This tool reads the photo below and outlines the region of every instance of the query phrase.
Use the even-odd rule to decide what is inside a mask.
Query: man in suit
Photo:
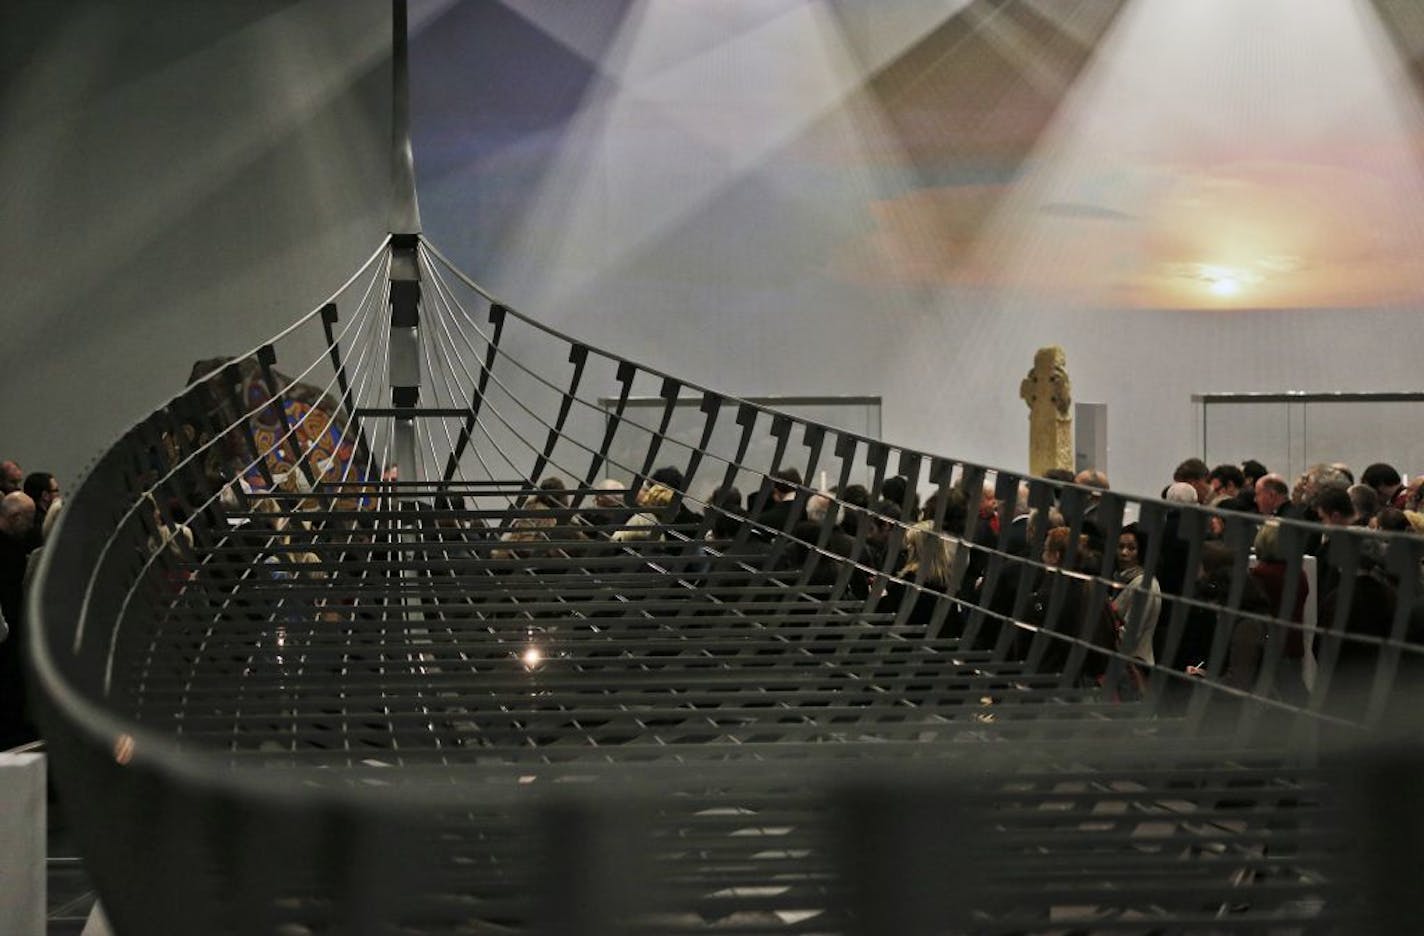
[[[1256,481],[1254,492],[1256,512],[1268,517],[1294,516],[1291,511],[1290,489],[1283,477],[1277,474],[1267,474]]]
[[[1404,479],[1393,466],[1383,463],[1375,463],[1366,467],[1361,476],[1361,483],[1374,489],[1378,495],[1380,507],[1393,506],[1403,509],[1405,493]]]
[[[1106,533],[1103,529],[1098,517],[1101,496],[1094,494],[1083,513],[1081,532],[1088,540],[1089,544],[1094,551],[1101,553],[1106,547]],[[1095,469],[1089,468],[1081,471],[1075,476],[1075,483],[1087,487],[1103,491],[1110,490],[1110,482],[1105,473]]]
[[[1012,556],[1027,557],[1029,549],[1028,538],[1028,521],[1031,510],[1029,503],[1029,486],[1027,482],[1020,482],[1015,499],[1012,519],[1005,537],[1005,552]]]
[[[1221,464],[1211,470],[1208,479],[1210,493],[1208,503],[1218,508],[1248,512],[1254,511],[1254,503],[1250,491],[1246,487],[1246,479],[1240,468],[1232,464]]]
[[[793,467],[776,470],[769,477],[772,484],[769,503],[756,519],[761,528],[756,531],[760,536],[771,537],[788,528],[788,521],[796,505],[796,493],[802,486],[802,478],[799,471]]]

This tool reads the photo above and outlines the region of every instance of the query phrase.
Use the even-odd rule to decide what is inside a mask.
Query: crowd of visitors
[[[1140,667],[1110,664],[1113,659],[1217,680],[1234,689],[1253,692],[1269,656],[1273,696],[1304,705],[1314,664],[1328,653],[1341,686],[1374,673],[1380,646],[1337,641],[1327,648],[1319,634],[1340,633],[1387,639],[1393,632],[1401,585],[1376,538],[1367,538],[1349,563],[1319,561],[1309,578],[1292,555],[1326,556],[1336,527],[1424,534],[1424,475],[1409,482],[1387,464],[1371,464],[1357,477],[1345,464],[1315,464],[1291,483],[1256,460],[1215,466],[1191,457],[1180,464],[1160,493],[1166,512],[1153,523],[1106,524],[1099,516],[1099,492],[1111,489],[1107,476],[1096,470],[1050,472],[1052,502],[1030,497],[1029,482],[1021,483],[1010,504],[999,504],[995,486],[978,480],[940,489],[922,501],[905,477],[887,477],[874,491],[859,483],[821,492],[810,488],[794,467],[773,472],[749,497],[733,486],[718,487],[704,502],[691,500],[678,468],[661,467],[635,488],[609,478],[580,493],[555,476],[545,478],[497,523],[476,520],[460,498],[443,498],[440,537],[462,556],[483,541],[485,556],[515,564],[534,557],[616,555],[631,548],[688,578],[763,585],[793,580],[810,592],[863,601],[896,624],[919,627],[1059,673],[1075,654],[1082,680],[1101,682],[1114,670],[1114,695],[1139,691]],[[0,645],[1,748],[33,738],[22,687],[25,582],[63,503],[54,475],[0,462],[0,635],[10,634]],[[192,549],[192,533],[168,522],[155,504],[151,551]],[[287,519],[263,492],[246,490],[254,524],[271,511],[273,534],[285,540]],[[268,559],[275,577],[317,558],[289,549]],[[1253,516],[1254,541],[1226,535],[1231,511]],[[1283,529],[1282,518],[1318,524]],[[1105,529],[1119,528],[1115,542],[1106,542]],[[1306,631],[1307,617],[1319,622],[1320,631]]]
[[[983,605],[1002,622],[1011,618],[1106,649],[1145,666],[1160,664],[1178,673],[1215,679],[1236,690],[1262,692],[1291,704],[1306,705],[1317,665],[1331,666],[1331,710],[1358,717],[1387,647],[1378,642],[1394,637],[1421,644],[1424,605],[1399,616],[1399,566],[1388,563],[1384,538],[1361,536],[1332,554],[1333,530],[1348,527],[1407,534],[1424,532],[1424,476],[1409,483],[1391,466],[1372,463],[1358,477],[1344,464],[1313,465],[1290,484],[1256,460],[1209,468],[1201,459],[1183,460],[1160,495],[1169,507],[1161,519],[1155,551],[1143,524],[1122,524],[1116,542],[1107,542],[1092,498],[1072,525],[1055,506],[1042,513],[1029,509],[1027,484],[1020,487],[1011,523],[1023,530],[999,540],[992,488],[984,488],[980,510],[989,520],[972,539],[976,548],[1030,561],[1032,597],[1024,614],[1014,615],[1020,576],[1002,578],[987,592],[984,575],[967,575],[952,592],[968,605]],[[1011,656],[1037,660],[1045,670],[1057,670],[1066,663],[1075,640],[1046,640],[1015,626],[1004,640]],[[1101,471],[1051,472],[1051,479],[1091,489],[1110,488]],[[1101,681],[1106,675],[1108,655],[1087,653],[1082,677]],[[1247,514],[1246,537],[1227,535],[1232,511]],[[1003,632],[992,624],[975,635],[980,646],[993,645]],[[1030,555],[1031,529],[1043,526],[1041,554]],[[1415,563],[1409,594],[1417,601],[1424,593]],[[1406,653],[1396,662],[1402,671],[1419,668],[1415,654]],[[1283,518],[1319,525],[1313,528],[1280,523]],[[1215,508],[1217,512],[1189,511],[1189,506]],[[1134,665],[1126,666],[1127,676],[1141,676]],[[1403,633],[1396,633],[1397,620],[1408,621]],[[1112,575],[1102,588],[1104,569]]]
[[[1334,528],[1353,527],[1389,532],[1424,533],[1424,475],[1409,483],[1387,464],[1371,464],[1357,478],[1346,464],[1313,465],[1291,484],[1257,460],[1215,466],[1192,457],[1182,462],[1159,494],[1167,505],[1154,550],[1146,523],[1128,522],[1108,544],[1093,495],[1066,516],[1064,505],[1031,510],[1028,483],[1021,485],[1011,509],[1001,510],[992,484],[976,492],[960,484],[921,501],[903,477],[887,478],[874,493],[859,484],[833,491],[810,491],[794,468],[776,472],[757,495],[745,498],[737,488],[720,488],[706,500],[707,524],[682,501],[682,479],[671,467],[636,492],[635,505],[621,512],[605,504],[583,514],[592,528],[612,524],[615,543],[668,535],[658,523],[674,502],[682,532],[700,528],[708,554],[732,556],[737,565],[798,574],[803,584],[840,587],[844,596],[867,598],[901,624],[934,626],[943,637],[963,635],[976,607],[987,610],[970,629],[977,648],[999,647],[1012,658],[1031,659],[1044,671],[1060,671],[1078,645],[1112,652],[1085,651],[1081,678],[1102,683],[1113,657],[1137,663],[1120,666],[1113,694],[1138,692],[1145,667],[1161,665],[1182,675],[1211,678],[1242,692],[1263,690],[1290,704],[1306,705],[1315,665],[1329,654],[1337,696],[1367,688],[1380,658],[1378,639],[1391,637],[1401,585],[1385,560],[1385,540],[1367,536],[1349,561],[1325,561]],[[1111,489],[1105,474],[1092,470],[1050,473],[1059,493],[1071,483],[1090,492]],[[1229,510],[1251,517],[1245,542],[1227,536]],[[1319,525],[1282,532],[1281,518]],[[1259,683],[1270,652],[1270,685]],[[844,576],[845,559],[853,560],[854,572]],[[1367,638],[1329,641],[1331,634]],[[1289,555],[1312,557],[1289,564]]]
[[[38,554],[58,517],[62,506],[59,486],[54,475],[46,472],[26,473],[14,460],[0,461],[0,751],[34,740],[37,736],[28,713],[23,678],[23,657],[26,634],[23,603],[27,584],[35,568]]]
[[[1113,694],[1133,693],[1143,668],[1160,665],[1183,675],[1211,678],[1240,691],[1255,691],[1270,647],[1271,694],[1291,703],[1305,703],[1314,664],[1326,651],[1323,639],[1306,632],[1307,616],[1329,632],[1381,638],[1391,635],[1400,587],[1376,538],[1350,564],[1319,562],[1310,579],[1288,555],[1325,556],[1332,528],[1351,526],[1383,531],[1424,533],[1424,476],[1409,483],[1387,464],[1371,464],[1356,478],[1346,465],[1313,465],[1291,484],[1256,460],[1210,467],[1199,458],[1183,460],[1159,494],[1167,506],[1153,542],[1146,523],[1122,523],[1115,542],[1107,543],[1097,493],[1111,488],[1102,471],[1049,472],[1054,503],[1032,509],[1026,481],[1009,504],[999,505],[993,484],[954,485],[923,500],[904,477],[887,477],[873,491],[858,483],[822,492],[809,487],[794,467],[772,472],[749,497],[733,486],[720,487],[702,502],[691,499],[677,467],[660,467],[634,488],[609,478],[580,493],[555,476],[546,477],[497,521],[447,520],[450,538],[512,564],[546,557],[611,556],[631,549],[688,579],[717,576],[723,585],[796,581],[803,588],[870,602],[871,609],[903,625],[932,627],[942,637],[968,636],[976,649],[994,649],[1053,673],[1072,663],[1083,680],[1104,682],[1113,658],[1140,663],[1119,668]],[[1378,650],[1345,640],[1329,648],[1339,689],[1374,673]],[[1254,538],[1227,537],[1227,519],[1232,511],[1250,516]],[[1281,518],[1317,523],[1282,534]]]

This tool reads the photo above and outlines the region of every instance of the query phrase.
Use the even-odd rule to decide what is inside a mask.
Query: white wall
[[[242,353],[324,299],[371,252],[385,232],[389,166],[389,5],[381,1],[309,0],[292,3],[7,3],[3,14],[4,82],[0,110],[0,279],[6,285],[0,313],[0,458],[16,458],[26,470],[51,470],[66,484],[123,429],[184,386],[192,363],[201,358]]]
[[[1409,390],[1419,386],[1408,340],[1421,293],[1341,307],[1244,311],[1134,307],[1112,292],[1059,289],[1024,272],[1092,266],[1064,246],[1079,229],[1035,212],[1117,166],[1124,152],[1184,153],[1213,115],[1236,115],[1206,136],[1228,140],[1244,122],[1292,153],[1322,146],[1355,177],[1378,178],[1414,218],[1419,183],[1411,140],[1419,122],[1413,90],[1366,4],[1328,3],[1269,31],[1270,0],[1250,29],[1224,18],[1232,3],[1136,0],[1095,40],[1116,0],[1078,7],[1099,17],[1059,24],[1099,51],[1072,80],[976,243],[1009,248],[989,277],[904,276],[907,263],[931,262],[955,215],[899,214],[903,202],[955,167],[926,167],[898,149],[910,145],[865,89],[896,58],[968,4],[906,0],[888,12],[849,2],[680,3],[632,0],[441,3],[413,4],[416,146],[426,232],[459,262],[523,311],[654,366],[737,395],[865,393],[885,398],[884,435],[892,441],[1015,469],[1025,464],[1026,413],[1016,391],[1038,345],[1064,345],[1077,399],[1108,403],[1115,486],[1151,493],[1195,443],[1191,393],[1226,390]],[[383,1],[290,3],[7,4],[0,125],[0,270],[9,292],[0,307],[0,454],[70,479],[120,428],[181,386],[194,359],[243,351],[323,298],[367,253],[386,228],[388,7]],[[1392,243],[1385,260],[1411,254],[1420,234],[1369,208],[1335,223]],[[997,20],[974,27],[1009,48],[1018,37]],[[1025,65],[1021,84],[1063,80],[1041,64]],[[1206,62],[1209,95],[1188,85],[1193,61]],[[1130,99],[1149,67],[1166,85]],[[1011,9],[1051,16],[1065,7],[1035,1]],[[1150,247],[1159,230],[1120,225]],[[1397,258],[1376,271],[1414,269]]]
[[[1225,0],[1140,0],[1122,6],[1080,73],[1053,72],[1054,59],[1032,46],[1013,86],[1063,85],[1048,127],[1032,138],[965,261],[950,275],[934,268],[962,213],[957,200],[931,212],[913,212],[916,197],[965,197],[955,168],[909,152],[916,139],[890,123],[894,103],[867,93],[885,67],[967,4],[904,2],[882,18],[855,4],[599,2],[597,18],[554,2],[431,7],[435,28],[416,38],[417,150],[427,232],[472,274],[520,309],[594,343],[731,394],[881,394],[887,440],[1016,470],[1026,466],[1027,412],[1016,391],[1039,345],[1064,346],[1077,400],[1108,403],[1111,476],[1119,489],[1155,494],[1182,458],[1199,453],[1191,394],[1235,390],[1410,390],[1419,386],[1407,336],[1424,289],[1410,256],[1419,243],[1418,105],[1402,65],[1368,4],[1322,3],[1305,16],[1285,0],[1266,0],[1247,11]],[[947,121],[982,99],[988,121],[1001,117],[995,67],[981,88],[963,76],[942,95]],[[1223,298],[1200,268],[1233,250],[1252,250],[1241,295]],[[975,21],[982,44],[1008,56],[1027,27]],[[1102,0],[1096,22],[1061,22],[1063,33],[1101,28],[1116,4]],[[1068,6],[1030,2],[1004,9],[1056,15]]]

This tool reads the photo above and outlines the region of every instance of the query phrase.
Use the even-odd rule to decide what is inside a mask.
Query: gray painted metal
[[[1259,601],[1249,548],[1265,519],[1078,488],[894,447],[693,386],[554,332],[495,300],[419,241],[422,397],[409,439],[443,478],[388,477],[399,450],[388,372],[390,271],[379,255],[332,300],[349,313],[310,315],[259,351],[328,395],[326,416],[232,398],[230,364],[124,434],[80,483],[44,556],[31,606],[36,693],[57,776],[116,932],[991,932],[1356,932],[1408,918],[1416,838],[1391,833],[1388,813],[1369,808],[1418,758],[1416,741],[1381,740],[1413,716],[1420,540],[1275,520],[1283,583],[1297,583],[1313,546],[1321,572],[1320,634],[1294,619],[1291,586],[1279,607]],[[868,508],[797,483],[779,507],[769,478],[738,507],[690,495],[699,478],[734,478],[754,438],[770,439],[774,465],[843,482],[854,466],[908,481],[900,504]],[[1147,534],[1144,567],[1164,584],[1207,560],[1219,573],[1166,591],[1150,664],[1128,652],[1148,624],[1144,603],[1118,621],[1103,610],[1122,593],[1112,552],[1130,504]],[[289,470],[295,433],[344,413],[348,461],[303,441],[310,481]],[[663,438],[667,412],[691,398],[707,416],[702,446]],[[683,473],[666,506],[637,504],[644,478],[664,464]],[[1044,561],[1048,513],[1058,511],[1070,532],[1066,556]],[[921,581],[909,559],[948,550],[949,581]],[[286,345],[310,331],[331,338],[313,361],[285,360]],[[610,464],[623,438],[646,439],[640,464]],[[729,449],[707,444],[718,419],[742,428]],[[1301,682],[1298,646],[1320,655],[1312,687]],[[1020,481],[1037,518],[1019,539]],[[626,401],[653,394],[668,402],[650,418]],[[930,491],[922,524],[911,513],[916,489]],[[611,492],[593,483],[608,472],[632,480]]]

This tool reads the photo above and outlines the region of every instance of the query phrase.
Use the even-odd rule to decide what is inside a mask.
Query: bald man
[[[0,498],[0,605],[7,620],[13,628],[19,619],[20,605],[20,586],[26,564],[26,556],[32,548],[31,539],[34,524],[35,508],[33,500],[22,492],[11,492]]]
[[[0,495],[4,495],[21,490],[24,478],[24,474],[20,466],[13,460],[0,461]]]
[[[1268,517],[1285,515],[1288,511],[1291,502],[1289,485],[1280,474],[1271,473],[1263,476],[1256,481],[1254,492],[1257,512]]]
[[[21,491],[13,491],[0,498],[0,533],[15,537],[24,537],[28,534],[33,524],[35,513],[35,502],[31,497]]]
[[[1077,473],[1074,480],[1077,484],[1104,490],[1110,490],[1109,481],[1105,473],[1095,469],[1087,468]]]

